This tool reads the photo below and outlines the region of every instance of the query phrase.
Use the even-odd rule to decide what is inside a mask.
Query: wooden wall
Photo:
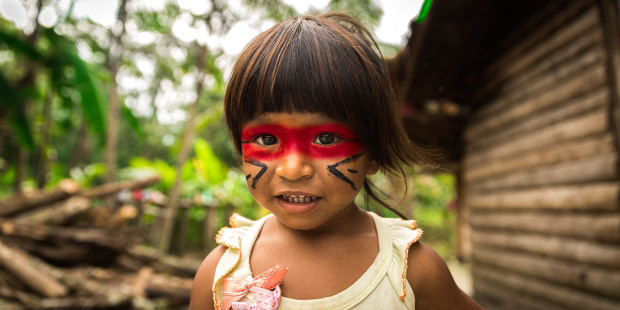
[[[494,94],[471,119],[464,134],[466,147],[460,189],[465,218],[470,224],[471,255],[473,266],[475,296],[489,309],[620,309],[620,203],[617,114],[618,110],[618,57],[616,4],[611,0],[575,1],[569,6],[546,17],[532,17],[539,23],[523,23],[531,30],[487,70],[488,83],[485,92]]]

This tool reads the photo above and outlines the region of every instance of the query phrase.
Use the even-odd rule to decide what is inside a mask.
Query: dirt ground
[[[462,263],[455,259],[447,261],[447,263],[449,268],[456,283],[463,291],[469,295],[471,295],[473,291],[472,286],[471,265],[464,263]]]

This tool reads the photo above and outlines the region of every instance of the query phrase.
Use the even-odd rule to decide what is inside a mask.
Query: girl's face
[[[307,230],[320,227],[334,217],[354,207],[354,200],[363,185],[366,176],[377,172],[378,166],[369,156],[353,131],[347,126],[319,113],[265,113],[247,123],[242,130],[242,152],[247,184],[255,200],[275,215],[282,224],[294,229]]]

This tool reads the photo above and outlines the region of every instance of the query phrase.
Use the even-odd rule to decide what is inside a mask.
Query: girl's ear
[[[377,173],[379,169],[379,164],[374,160],[373,160],[369,163],[369,167],[367,171],[367,175],[373,175]]]

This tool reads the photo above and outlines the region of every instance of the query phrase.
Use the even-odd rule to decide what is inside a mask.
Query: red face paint
[[[272,160],[284,156],[293,152],[297,152],[313,158],[330,158],[351,156],[362,151],[362,146],[354,132],[349,127],[338,124],[328,124],[324,125],[301,127],[286,127],[278,125],[263,125],[247,127],[241,133],[243,155],[245,159],[253,158],[259,160]],[[331,134],[337,137],[335,143],[324,145],[318,144],[314,142],[317,137],[322,134]],[[258,145],[255,140],[264,135],[272,135],[277,139],[277,143],[273,145]]]

